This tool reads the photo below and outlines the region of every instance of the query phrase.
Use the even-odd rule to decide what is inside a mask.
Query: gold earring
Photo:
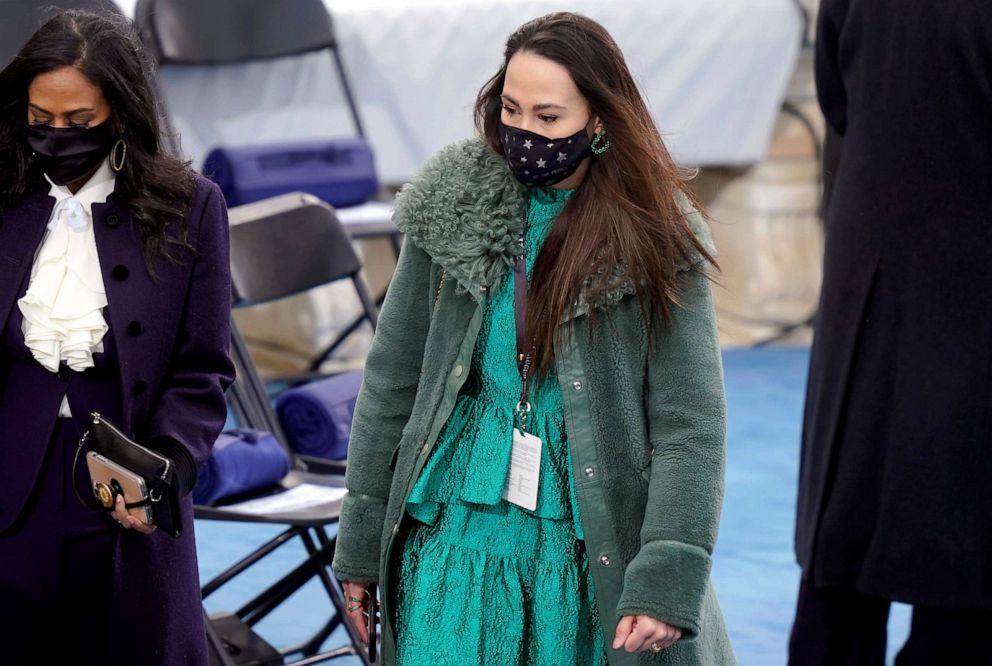
[[[126,155],[126,143],[123,139],[119,139],[114,145],[111,152],[110,159],[112,169],[116,172],[120,172],[122,170],[125,163]],[[118,160],[118,148],[120,148],[120,155]]]

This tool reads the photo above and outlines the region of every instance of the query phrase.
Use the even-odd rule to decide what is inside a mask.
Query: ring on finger
[[[348,606],[347,607],[347,612],[352,613],[357,611],[361,609],[361,605],[359,604],[352,604]]]
[[[655,642],[650,645],[651,649],[654,653],[658,653],[662,651],[664,648],[657,642]]]

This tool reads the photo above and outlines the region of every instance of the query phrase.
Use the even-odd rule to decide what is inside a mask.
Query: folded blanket
[[[235,429],[222,433],[215,444],[211,455],[200,469],[192,495],[195,504],[212,504],[221,498],[267,487],[275,484],[287,474],[290,464],[289,455],[272,434],[264,431],[248,429]]]
[[[333,460],[340,460],[346,457],[356,399],[362,382],[363,372],[357,371],[339,375],[284,391],[276,401],[276,410],[291,449],[297,453]]]

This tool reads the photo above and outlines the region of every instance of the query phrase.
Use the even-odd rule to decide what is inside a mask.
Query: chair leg
[[[281,650],[281,653],[285,656],[296,654],[300,654],[306,657],[312,656],[318,653],[320,648],[330,635],[341,625],[343,621],[340,615],[335,613],[325,624],[321,629],[316,632],[313,636],[305,641]]]
[[[358,109],[343,62],[339,50],[339,45],[335,43],[331,48],[332,58],[338,73],[347,104],[351,113],[356,130],[359,136],[366,137],[365,130]]]
[[[373,331],[377,328],[378,322],[378,312],[374,302],[363,279],[357,274],[352,276],[352,280],[366,316],[372,327]]]
[[[343,656],[353,655],[361,659],[363,664],[369,665],[367,651],[356,630],[346,619],[344,595],[332,576],[331,568],[336,542],[322,525],[309,528],[299,527],[289,528],[203,586],[201,596],[206,597],[282,545],[297,537],[301,539],[308,555],[307,559],[267,589],[261,592],[235,612],[235,616],[250,629],[283,603],[298,590],[315,577],[321,581],[333,608],[333,616],[306,641],[279,651],[284,656],[299,654],[304,658],[287,664],[302,666],[319,663]],[[204,611],[209,646],[216,659],[212,656],[211,666],[234,666],[223,639],[213,627]],[[330,634],[344,624],[350,643],[345,647],[317,653]]]
[[[301,528],[291,527],[278,535],[205,584],[201,588],[201,595],[204,599],[225,584],[259,561],[296,536]]]
[[[232,330],[231,334],[232,354],[238,366],[239,376],[237,381],[242,382],[246,393],[246,397],[251,403],[258,422],[251,424],[253,427],[262,428],[272,433],[282,442],[286,441],[285,437],[277,418],[272,410],[264,383],[258,375],[246,344],[236,325],[232,319]]]
[[[318,371],[320,367],[347,338],[356,331],[367,321],[372,326],[373,334],[378,324],[378,314],[376,305],[360,277],[356,275],[352,278],[363,312],[359,315],[344,329],[338,334],[336,338],[311,361],[309,369],[314,372]]]
[[[309,557],[294,569],[270,587],[255,597],[236,612],[237,616],[251,627],[275,609],[322,570],[321,559],[324,553],[315,553]]]

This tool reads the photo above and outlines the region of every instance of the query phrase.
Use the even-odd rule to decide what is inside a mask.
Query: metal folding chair
[[[342,59],[331,16],[321,0],[294,0],[291,4],[274,0],[138,0],[135,11],[135,20],[144,43],[158,61],[159,67],[190,65],[223,65],[278,58],[325,50],[330,52],[357,134],[365,137],[365,131]]]
[[[159,70],[171,67],[228,65],[276,59],[323,51],[329,52],[342,89],[355,132],[364,138],[365,129],[342,58],[332,18],[322,0],[294,0],[290,3],[276,0],[138,0],[134,16],[142,39],[158,62]],[[321,366],[364,322],[359,316],[309,361],[311,372],[316,373]],[[386,218],[383,222],[350,229],[354,237],[388,236],[398,257],[399,249],[398,234]]]
[[[344,620],[344,600],[331,570],[335,540],[327,530],[339,520],[341,497],[289,509],[264,512],[242,509],[244,501],[277,497],[305,484],[318,489],[343,489],[343,464],[297,455],[287,449],[292,459],[291,470],[276,488],[251,495],[225,499],[216,505],[194,507],[197,519],[287,525],[284,531],[201,587],[204,599],[285,544],[299,538],[307,553],[306,559],[235,612],[208,615],[208,638],[217,664],[311,664],[351,654],[365,659],[365,652],[353,627]],[[376,311],[359,273],[362,266],[332,208],[311,196],[298,193],[231,209],[231,260],[235,307],[273,301],[342,279],[352,280],[370,324],[376,324]],[[276,650],[252,629],[300,588],[316,577],[329,597],[332,612],[325,624],[306,642]],[[260,378],[236,326],[232,328],[232,353],[239,376],[229,392],[229,401],[239,423],[271,431],[285,445],[286,440]],[[325,652],[318,652],[325,641],[343,622],[351,644]],[[285,661],[298,654],[298,661]]]
[[[290,384],[298,384],[324,376],[318,371],[321,365],[344,339],[367,321],[374,331],[377,321],[377,308],[361,275],[362,265],[349,236],[333,208],[315,197],[302,193],[292,193],[231,209],[232,241],[232,265],[236,288],[241,290],[236,296],[236,307],[243,307],[276,301],[320,286],[347,279],[353,285],[361,310],[355,321],[339,335],[338,339],[311,361],[309,372],[274,379]],[[253,222],[247,226],[239,226],[245,219]]]

